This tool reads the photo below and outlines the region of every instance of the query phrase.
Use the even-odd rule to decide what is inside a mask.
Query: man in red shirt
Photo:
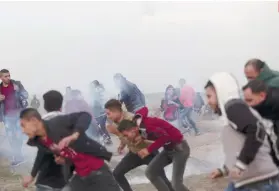
[[[180,119],[183,122],[184,119],[188,120],[191,129],[192,128],[194,130],[196,135],[199,135],[200,133],[196,125],[191,116],[193,110],[194,102],[196,94],[194,89],[190,86],[186,84],[186,80],[185,79],[181,79],[179,80],[180,90],[180,101],[183,105],[184,107],[183,111],[181,111],[180,115]]]
[[[105,148],[97,142],[87,136],[85,132],[90,125],[92,119],[90,114],[86,112],[82,112],[65,115],[60,115],[46,121],[42,120],[41,116],[38,111],[32,108],[24,109],[20,114],[21,124],[23,132],[29,137],[29,145],[38,147],[39,148],[43,148],[53,153],[59,163],[63,163],[66,159],[74,165],[74,174],[67,185],[62,190],[80,191],[82,190],[89,191],[93,190],[116,191],[121,191],[109,168],[103,160],[110,160],[112,156],[112,153],[108,152]]]
[[[13,153],[13,157],[11,165],[16,166],[24,162],[23,154],[22,153],[23,135],[18,124],[19,122],[19,114],[20,110],[28,106],[27,98],[28,100],[28,94],[20,82],[20,81],[11,80],[9,71],[7,69],[3,69],[0,71],[0,75],[2,82],[0,85],[0,121],[4,122],[5,126],[6,133]]]
[[[174,190],[181,191],[188,191],[188,189],[183,183],[183,177],[186,165],[187,160],[190,154],[190,149],[188,144],[179,130],[166,121],[158,118],[148,117],[148,109],[145,107],[137,111],[133,122],[126,120],[122,120],[119,125],[118,129],[124,136],[133,141],[139,142],[143,139],[153,140],[154,142],[146,148],[143,149],[138,152],[138,155],[143,158],[147,157],[153,152],[157,150],[162,147],[165,149],[157,155],[156,155],[154,159],[150,162],[146,171],[146,176],[156,188],[160,191],[169,191],[169,188],[161,178],[159,173],[164,169],[164,167],[172,163],[173,163],[173,168],[172,183]],[[137,140],[139,136],[141,140]]]

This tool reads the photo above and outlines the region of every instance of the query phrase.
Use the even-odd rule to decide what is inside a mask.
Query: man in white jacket
[[[205,87],[208,104],[224,121],[224,127],[222,131],[222,141],[225,159],[223,168],[218,169],[213,172],[211,176],[213,179],[222,176],[229,176],[230,181],[231,183],[225,191],[279,191],[279,174],[278,167],[274,164],[270,154],[271,146],[268,141],[269,134],[268,133],[273,124],[261,118],[261,116],[254,110],[247,105],[240,97],[240,89],[235,79],[229,73],[217,73],[210,78]]]

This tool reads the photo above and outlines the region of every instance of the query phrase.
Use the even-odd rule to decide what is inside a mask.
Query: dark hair
[[[63,97],[61,93],[59,91],[53,90],[51,90],[47,92],[43,95],[44,103],[44,108],[47,112],[58,111],[62,108],[63,101]]]
[[[260,72],[262,68],[267,64],[259,59],[252,59],[246,62],[248,63],[245,64],[245,68],[246,67],[250,65],[252,65],[257,72]]]
[[[122,111],[122,105],[120,101],[116,99],[111,99],[105,103],[105,109],[114,109],[120,111]]]
[[[113,78],[115,80],[120,80],[125,79],[123,75],[119,73],[116,73]]]
[[[171,98],[175,97],[179,97],[177,94],[176,90],[175,89],[172,85],[168,85],[165,91],[165,100],[167,100],[168,96],[167,90],[168,92],[169,89],[173,89],[173,97]]]
[[[186,80],[184,78],[180,78],[182,79],[179,79],[179,83],[186,83]]]
[[[7,69],[2,69],[0,72],[1,74],[5,73],[9,73],[9,70]]]
[[[128,130],[132,129],[132,128],[137,126],[138,125],[134,122],[129,120],[123,120],[119,123],[118,127],[118,131],[122,132]]]
[[[213,83],[209,80],[206,84],[204,88],[205,89],[209,87],[213,87],[214,89],[214,87]]]
[[[93,80],[95,81],[92,81],[92,84],[96,85],[94,86],[99,86],[100,84],[101,83],[97,80]]]
[[[20,112],[20,119],[24,119],[29,120],[32,118],[35,118],[41,121],[42,119],[42,118],[40,114],[36,109],[32,108],[27,108],[25,109]]]
[[[255,79],[257,80],[252,80],[247,83],[242,89],[243,90],[247,90],[245,89],[250,88],[252,92],[252,93],[256,93],[267,92],[268,88],[268,86],[261,80]]]

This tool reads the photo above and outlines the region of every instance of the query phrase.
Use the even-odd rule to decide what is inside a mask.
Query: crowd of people
[[[27,100],[28,96],[27,92],[19,81],[11,80],[9,71],[4,69],[0,71],[2,82],[0,88],[0,110],[10,144],[14,152],[12,165],[18,165],[24,160],[21,150],[23,142],[22,132],[29,137],[27,144],[38,148],[36,158],[30,176],[24,178],[22,186],[27,187],[36,179],[36,187],[37,191],[47,190],[52,191],[102,190],[109,191],[132,191],[131,186],[125,176],[127,172],[142,165],[147,165],[145,173],[151,184],[159,191],[185,191],[189,190],[183,182],[183,176],[190,153],[190,148],[185,137],[170,121],[179,119],[182,126],[187,123],[199,136],[199,131],[195,123],[190,116],[195,106],[195,91],[187,85],[184,79],[180,79],[180,88],[176,89],[171,85],[167,87],[161,106],[164,112],[163,119],[156,117],[151,117],[143,94],[136,85],[127,80],[122,74],[116,74],[113,79],[119,90],[118,99],[105,100],[103,95],[105,90],[102,84],[96,80],[92,82],[92,107],[85,102],[80,91],[68,87],[65,97],[59,91],[51,90],[43,95],[44,107],[48,114],[42,116],[35,107],[29,108]],[[205,86],[205,91],[208,106],[224,121],[221,137],[225,159],[224,165],[211,173],[211,179],[228,176],[230,183],[225,191],[279,191],[279,141],[277,137],[279,121],[279,73],[270,69],[266,63],[258,59],[252,59],[247,62],[244,68],[244,72],[248,82],[243,88],[239,87],[238,82],[231,74],[224,72],[217,73],[210,77]],[[126,146],[128,151],[112,172],[107,164],[113,156],[96,136],[96,131],[101,132],[110,140],[106,144],[113,144],[110,135],[118,136],[120,143],[117,151],[121,154]],[[167,177],[163,168],[172,163],[172,177],[171,182]],[[21,129],[17,124],[19,115]],[[126,110],[122,109],[124,103]],[[182,121],[186,118],[187,122]]]

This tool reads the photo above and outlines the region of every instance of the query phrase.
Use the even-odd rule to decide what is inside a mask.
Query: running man
[[[65,186],[66,182],[63,173],[62,165],[56,163],[54,155],[50,152],[48,152],[44,149],[39,147],[37,153],[30,176],[24,177],[23,182],[23,187],[27,187],[36,179],[36,191],[59,191]],[[43,96],[44,104],[44,109],[48,112],[43,117],[44,120],[48,120],[52,118],[62,114],[61,112],[63,101],[63,97],[61,93],[54,90],[46,92]]]
[[[105,144],[108,145],[112,144],[111,138],[108,132],[107,133],[106,124],[107,118],[105,114],[105,111],[104,106],[106,101],[106,94],[105,96],[106,91],[103,85],[98,80],[94,80],[90,85],[90,91],[92,102],[91,104],[93,109],[93,113],[96,118],[96,120],[100,127],[99,132]]]
[[[126,108],[128,112],[134,113],[138,110],[146,106],[145,99],[144,95],[143,94],[136,85],[127,80],[123,75],[118,73],[114,75],[114,81],[117,87],[120,91],[119,99],[121,103],[124,103]]]
[[[30,105],[32,108],[39,109],[40,105],[40,103],[39,98],[38,100],[36,95],[34,95],[32,100],[31,101]]]
[[[187,118],[187,119],[190,124],[191,128],[195,131],[195,135],[199,135],[200,133],[197,127],[196,128],[196,124],[193,120],[191,115],[192,115],[194,105],[195,95],[195,90],[190,86],[186,84],[186,80],[185,79],[181,79],[179,80],[180,90],[180,102],[183,104],[184,108],[180,115],[181,118]]]
[[[104,160],[111,160],[112,153],[108,152],[104,147],[97,142],[89,138],[85,133],[91,122],[91,115],[86,112],[73,113],[68,115],[60,115],[46,121],[42,120],[41,116],[38,111],[32,108],[29,108],[22,111],[20,115],[22,130],[30,139],[30,144],[34,146],[44,148],[48,151],[53,153],[60,162],[67,160],[71,162],[74,166],[74,174],[67,185],[61,191],[79,191],[83,190],[87,191],[91,190],[120,191],[120,188],[114,178],[112,173]],[[47,162],[46,158],[43,163]]]
[[[225,156],[225,164],[223,168],[217,169],[211,174],[211,178],[217,178],[221,176],[229,176],[231,182],[226,190],[227,191],[268,191],[266,190],[275,191],[279,190],[279,180],[278,176],[279,172],[277,167],[273,162],[270,152],[271,148],[268,142],[268,137],[266,133],[266,129],[271,127],[260,119],[260,116],[243,101],[240,96],[240,90],[236,80],[229,73],[217,73],[210,78],[205,87],[208,103],[213,110],[223,118],[225,125],[222,132],[222,136],[223,148]]]
[[[166,121],[158,118],[148,117],[148,109],[145,107],[140,110],[136,112],[136,116],[134,117],[135,123],[128,120],[122,120],[119,125],[118,130],[128,139],[138,142],[146,139],[155,141],[146,148],[144,148],[136,153],[142,158],[146,158],[152,153],[159,150],[162,146],[164,148],[163,151],[156,155],[153,159],[149,164],[146,170],[146,176],[155,187],[160,191],[169,191],[170,189],[166,183],[161,177],[161,173],[164,167],[172,163],[173,164],[172,185],[173,189],[179,191],[188,191],[188,189],[183,183],[183,177],[186,165],[187,160],[190,154],[190,149],[188,144],[179,130]]]
[[[123,111],[121,102],[115,99],[110,99],[105,105],[107,116],[109,120],[113,121],[113,123],[107,123],[107,128],[109,132],[119,137],[120,141],[120,146],[119,144],[118,151],[120,155],[126,146],[128,147],[129,151],[120,162],[116,167],[113,172],[115,178],[118,182],[123,191],[133,191],[130,185],[125,177],[125,174],[134,169],[142,165],[148,165],[158,153],[158,151],[155,151],[145,158],[141,158],[137,153],[141,150],[148,147],[151,143],[150,141],[146,141],[142,140],[142,141],[136,144],[136,143],[126,138],[119,132],[117,128],[119,124],[122,120],[132,120],[134,115],[131,113]],[[165,174],[164,169],[161,169],[160,175],[162,179],[171,191],[174,191],[171,184],[167,178]]]

